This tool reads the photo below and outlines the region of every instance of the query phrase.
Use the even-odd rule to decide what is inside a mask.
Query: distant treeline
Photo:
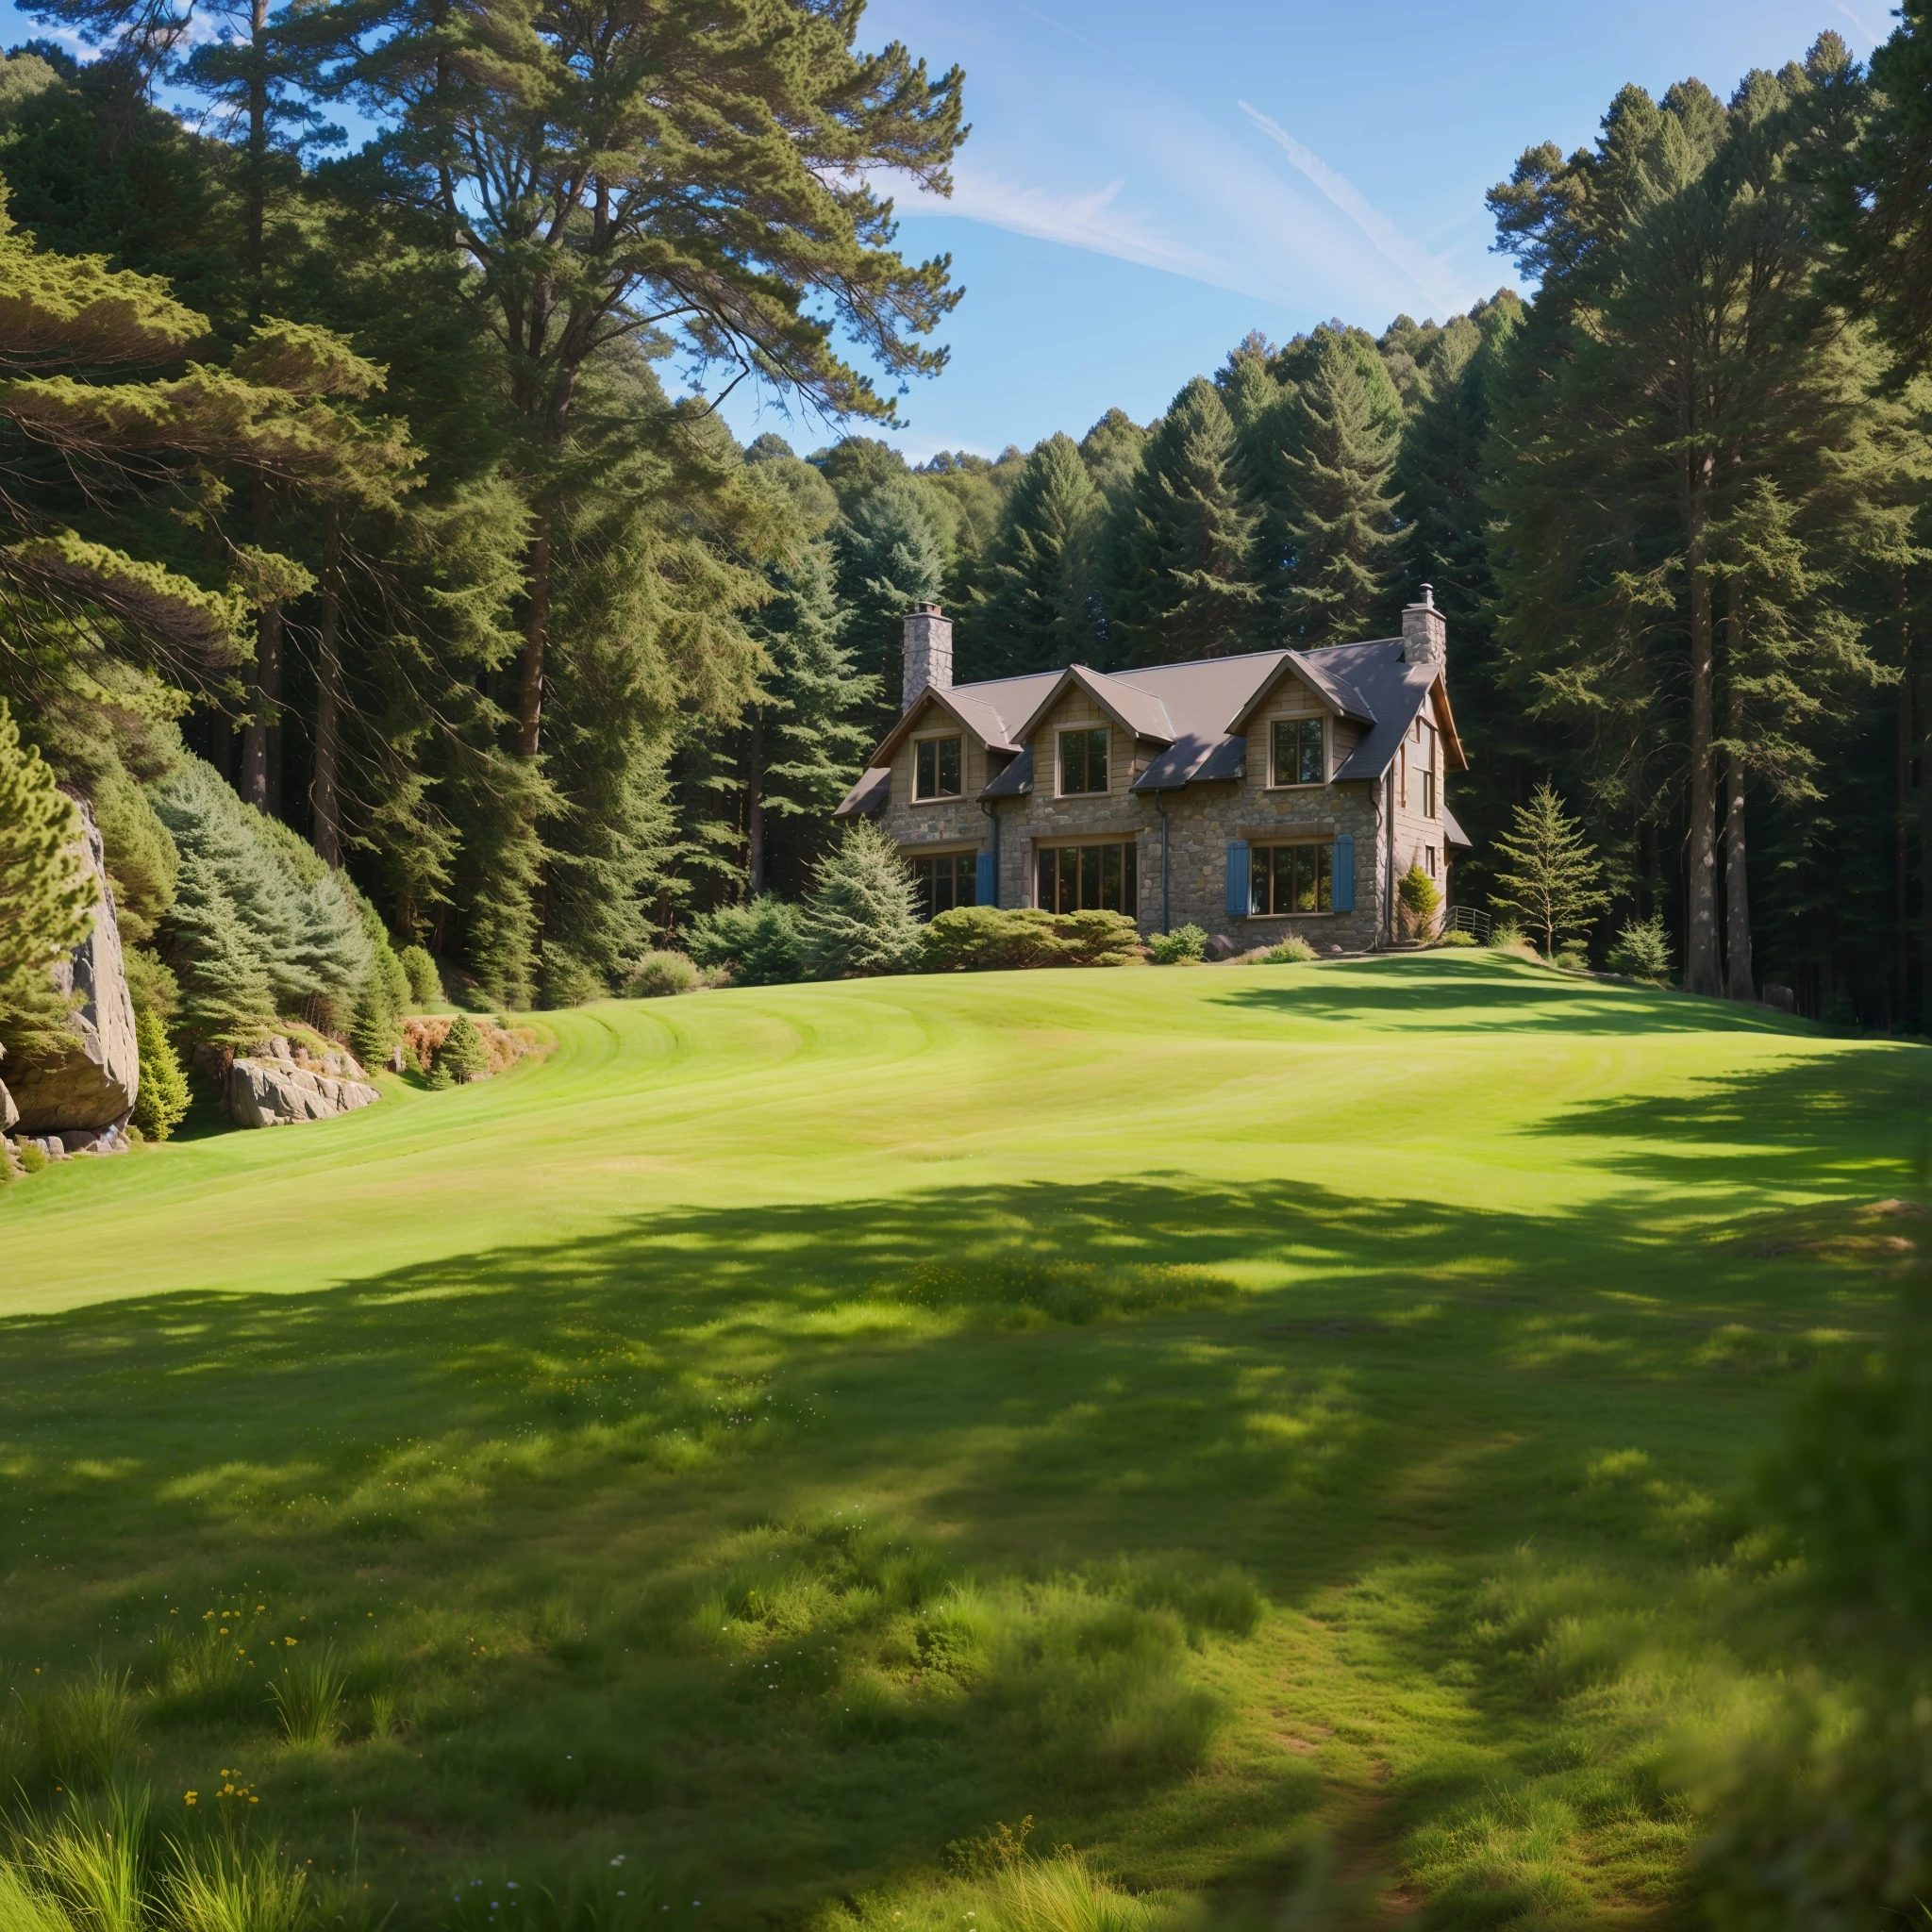
[[[0,696],[64,779],[88,795],[154,790],[191,751],[347,873],[397,942],[425,942],[499,1004],[588,997],[698,914],[769,889],[796,897],[832,835],[830,809],[898,705],[900,613],[934,597],[954,613],[960,680],[1083,661],[1107,668],[1386,633],[1423,580],[1450,616],[1452,697],[1474,767],[1450,799],[1477,843],[1457,896],[1481,901],[1487,843],[1550,777],[1606,855],[1617,898],[1605,925],[1661,911],[1690,985],[1743,995],[1776,979],[1813,1011],[1914,1028],[1924,1024],[1924,680],[1911,643],[1927,591],[1924,298],[1908,177],[1921,138],[1884,85],[1921,56],[1910,22],[1866,72],[1834,36],[1722,103],[1699,84],[1618,94],[1591,150],[1530,149],[1491,202],[1537,294],[1373,335],[1337,321],[1280,346],[1252,335],[1144,426],[1113,409],[1080,438],[909,466],[874,435],[735,441],[703,402],[672,400],[659,372],[773,385],[803,422],[890,414],[805,288],[889,377],[937,373],[927,338],[957,299],[943,262],[905,263],[859,164],[884,160],[941,182],[959,133],[959,75],[932,76],[902,48],[861,57],[820,8],[771,8],[760,48],[653,42],[659,15],[607,0],[470,63],[444,61],[437,35],[489,32],[362,5],[291,8],[192,45],[166,9],[50,0],[41,9],[107,47],[89,66],[38,42],[0,65],[5,272],[42,305],[1,343],[11,400],[0,405]],[[358,154],[326,160],[328,110],[347,100],[380,131]],[[163,82],[208,102],[199,132],[154,103]],[[786,88],[819,107],[774,120]]]

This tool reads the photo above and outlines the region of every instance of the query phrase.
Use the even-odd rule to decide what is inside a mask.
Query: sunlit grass
[[[225,1135],[44,1175],[0,1197],[0,1778],[42,1827],[117,1790],[150,1794],[142,1923],[218,1924],[169,1877],[168,1831],[222,1850],[193,1869],[274,1919],[275,1871],[395,1924],[584,1932],[862,1922],[870,1932],[1158,1932],[1212,1919],[1242,1924],[1660,1924],[1682,1911],[1700,1754],[1767,1707],[1790,1656],[1755,1550],[1740,1482],[1810,1366],[1862,1341],[1916,1227],[1895,1208],[1932,1061],[1921,1048],[1829,1040],[1790,1021],[1468,956],[1356,966],[964,978],[725,993],[555,1015],[556,1054],[506,1078],[285,1134]],[[946,1850],[1031,1813],[1024,1859],[965,1870]]]

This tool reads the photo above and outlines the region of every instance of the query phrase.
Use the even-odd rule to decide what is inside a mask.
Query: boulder
[[[296,1065],[291,1058],[272,1056],[260,1058],[237,1057],[228,1068],[224,1098],[227,1112],[239,1125],[264,1127],[308,1120],[325,1119],[376,1103],[381,1095],[373,1085]]]
[[[1204,949],[1204,957],[1208,961],[1219,963],[1233,959],[1243,950],[1240,943],[1225,934],[1215,934],[1207,940]]]
[[[1762,990],[1761,1004],[1767,1008],[1794,1015],[1796,1011],[1796,999],[1794,990],[1789,986],[1767,984]]]
[[[18,1108],[13,1101],[9,1091],[4,1084],[0,1084],[0,1134],[11,1129],[17,1124],[19,1118]]]
[[[8,1060],[8,1081],[21,1127],[30,1135],[60,1134],[70,1130],[119,1130],[129,1117],[139,1085],[139,1054],[134,1015],[100,834],[90,809],[81,803],[85,857],[97,889],[93,929],[71,958],[54,969],[54,978],[63,991],[79,991],[82,1002],[71,1020],[72,1045],[34,1062]]]

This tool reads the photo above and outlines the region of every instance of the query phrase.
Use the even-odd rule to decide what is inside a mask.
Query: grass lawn
[[[991,1894],[957,1843],[1024,1819],[1133,1892],[1300,1901],[1324,1924],[1667,1924],[1685,1918],[1696,1757],[1794,1658],[1740,1542],[1743,1482],[1811,1365],[1874,1328],[1900,1222],[1869,1207],[1907,1188],[1932,1056],[1739,1008],[1567,978],[1501,955],[1446,955],[1292,968],[960,976],[724,992],[548,1015],[555,1053],[493,1083],[435,1094],[387,1082],[381,1108],[290,1132],[208,1134],[125,1160],[70,1163],[0,1197],[0,1671],[17,1693],[7,1777],[83,1782],[112,1758],[169,1820],[235,1812],[402,1924],[967,1928]]]

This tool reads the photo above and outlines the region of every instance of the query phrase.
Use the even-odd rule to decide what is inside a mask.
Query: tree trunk
[[[252,314],[258,323],[262,312],[262,282],[265,271],[265,210],[269,110],[266,36],[268,22],[268,0],[253,0],[251,14],[246,192],[246,268],[252,282]]]
[[[763,763],[763,711],[760,706],[752,708],[747,764],[747,834],[749,890],[754,898],[765,891],[766,861],[764,809],[762,791]]]
[[[1896,767],[1897,823],[1895,843],[1895,941],[1897,994],[1895,1009],[1902,1023],[1909,1011],[1911,998],[1909,933],[1910,899],[1909,832],[1911,810],[1911,772],[1913,715],[1912,674],[1912,641],[1909,616],[1901,622],[1901,664],[1897,696]]]
[[[340,539],[338,510],[332,505],[325,512],[317,660],[317,681],[311,795],[313,842],[318,853],[331,868],[341,865],[341,832],[338,774],[340,758],[341,694],[338,568]]]
[[[1734,753],[1725,759],[1726,805],[1724,823],[1725,908],[1727,965],[1726,993],[1731,999],[1748,1003],[1756,1000],[1746,865],[1746,809],[1743,761]]]
[[[529,599],[526,618],[519,713],[518,751],[523,758],[536,758],[540,749],[551,566],[551,527],[548,516],[540,516],[536,521],[528,554]]]
[[[1717,831],[1714,758],[1714,636],[1711,588],[1706,570],[1711,461],[1707,454],[1694,458],[1690,495],[1688,560],[1690,587],[1690,666],[1689,877],[1688,882],[1686,990],[1693,993],[1717,994],[1723,991],[1716,924]]]
[[[279,816],[279,717],[283,621],[281,605],[278,600],[267,606],[260,614],[255,675],[252,681],[252,718],[242,730],[241,794],[246,803],[272,816]]]
[[[258,624],[256,668],[251,684],[251,720],[242,733],[242,774],[240,791],[245,802],[273,816],[280,816],[280,733],[279,711],[282,685],[283,612],[279,599],[262,608]],[[266,482],[258,475],[252,480],[253,518],[257,543],[267,544],[270,510]]]

